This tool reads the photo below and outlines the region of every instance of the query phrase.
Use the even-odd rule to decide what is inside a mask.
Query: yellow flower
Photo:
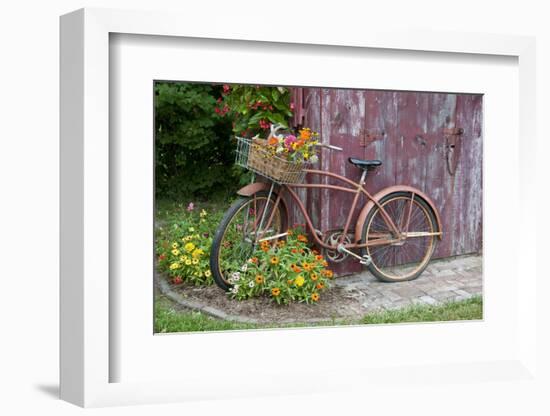
[[[318,301],[320,296],[316,293],[313,293],[311,296],[312,300],[316,302]]]
[[[193,262],[189,259],[185,261],[186,266],[187,265],[191,265],[192,263]]]
[[[279,258],[275,256],[271,258],[271,261],[270,259],[271,264],[276,265],[279,263]]]
[[[295,281],[296,286],[300,287],[304,285],[305,280],[302,275],[298,275]]]
[[[272,295],[275,296],[279,296],[280,294],[280,289],[278,288],[272,288],[271,291]]]
[[[190,231],[188,232],[194,232],[195,231],[194,227],[190,227],[188,230]]]
[[[172,247],[173,249],[177,249],[179,246],[177,242],[174,242],[172,245]]]
[[[180,266],[181,265],[177,262],[173,263],[170,266],[170,270],[175,270],[179,268]]]
[[[195,265],[199,263],[199,259],[195,258],[192,259],[192,264]]]
[[[191,253],[195,249],[195,245],[193,243],[189,242],[190,243],[187,243],[184,247],[187,252]]]
[[[201,249],[195,249],[192,254],[193,258],[199,258],[203,253],[204,255],[204,251]]]
[[[207,278],[211,276],[211,272],[210,270],[206,270],[204,273],[204,274]]]
[[[255,280],[256,283],[259,284],[263,283],[264,279],[262,275],[256,275]]]
[[[178,256],[180,253],[180,251],[176,248],[175,247],[172,251],[172,253],[174,256]]]
[[[205,217],[206,215],[207,217],[207,212],[203,209],[202,209],[199,215],[200,215],[201,218]]]

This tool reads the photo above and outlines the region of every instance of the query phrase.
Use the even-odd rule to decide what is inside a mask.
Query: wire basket
[[[303,169],[307,167],[308,162],[297,162],[289,161],[271,153],[267,147],[267,140],[259,139],[252,139],[237,137],[236,164],[263,176],[273,181],[281,184],[288,183],[299,183],[303,181],[305,174]]]

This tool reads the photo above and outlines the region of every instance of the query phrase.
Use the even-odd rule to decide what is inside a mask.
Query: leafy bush
[[[155,141],[156,162],[155,173],[157,196],[174,198],[184,195],[205,195],[217,190],[237,185],[235,180],[241,173],[233,169],[235,143],[231,141],[231,120],[216,113],[217,98],[221,96],[222,86],[207,84],[164,82],[156,82],[155,87]]]
[[[224,97],[218,100],[218,108],[217,113],[231,119],[233,132],[237,135],[244,137],[251,137],[257,134],[263,135],[269,130],[270,124],[276,123],[288,128],[288,120],[293,114],[293,105],[290,101],[290,91],[288,88],[253,85],[245,85],[236,84],[232,85],[224,85],[222,95]]]
[[[209,258],[214,232],[220,220],[221,213],[209,213],[204,209],[200,210],[190,203],[186,214],[181,215],[180,220],[170,225],[168,229],[162,229],[157,241],[158,269],[168,274],[174,284],[189,282],[197,285],[202,284],[212,284],[213,280],[209,265]]]
[[[242,300],[258,296],[265,295],[270,297],[279,304],[285,304],[291,301],[314,303],[320,300],[320,292],[329,287],[329,281],[333,276],[333,272],[327,268],[328,262],[315,250],[308,248],[306,236],[300,233],[299,229],[290,230],[286,241],[280,240],[272,244],[267,241],[262,242],[260,248],[242,267],[240,272],[234,272],[229,279],[233,286],[229,293],[235,299]]]

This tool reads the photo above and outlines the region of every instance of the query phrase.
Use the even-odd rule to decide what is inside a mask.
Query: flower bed
[[[180,214],[178,220],[160,229],[156,247],[158,258],[158,267],[159,271],[166,273],[174,284],[179,284],[185,281],[198,285],[204,284],[209,285],[213,283],[212,275],[209,265],[209,258],[212,242],[212,237],[220,219],[221,213],[214,213],[210,214],[204,209],[198,210],[191,202],[184,213]]]
[[[307,237],[301,233],[299,229],[289,230],[289,234],[286,240],[280,240],[272,244],[268,241],[262,242],[260,247],[254,254],[242,267],[240,272],[236,272],[229,278],[233,286],[228,294],[236,299],[242,300],[258,296],[268,296],[281,305],[293,301],[313,303],[320,301],[320,293],[329,287],[329,282],[333,277],[333,272],[327,268],[329,264],[317,250],[311,249],[307,246]]]

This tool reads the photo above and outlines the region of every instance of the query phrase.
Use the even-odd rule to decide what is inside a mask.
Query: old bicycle
[[[351,256],[367,267],[377,279],[388,282],[411,280],[417,278],[427,266],[433,254],[438,239],[443,238],[439,213],[430,198],[418,189],[405,185],[391,186],[371,195],[365,188],[368,172],[381,166],[382,161],[349,158],[349,162],[362,171],[359,183],[334,173],[310,168],[307,164],[290,164],[281,158],[263,155],[263,147],[253,139],[239,137],[236,163],[268,179],[268,182],[253,182],[238,191],[239,197],[226,212],[215,234],[211,251],[210,264],[214,279],[218,286],[225,290],[231,289],[229,276],[247,260],[261,242],[285,238],[289,229],[287,199],[296,204],[305,219],[305,225],[317,246],[323,249],[326,257],[333,262],[339,262]],[[354,194],[343,228],[337,232],[323,232],[315,227],[302,201],[296,191],[300,188],[318,188]],[[338,180],[342,185],[327,183],[308,183],[303,181],[305,175],[318,175]],[[368,200],[362,207],[352,227],[352,222],[361,194]],[[327,151],[342,151],[340,147],[320,143],[319,146]],[[270,138],[276,133],[280,126],[271,126]]]

